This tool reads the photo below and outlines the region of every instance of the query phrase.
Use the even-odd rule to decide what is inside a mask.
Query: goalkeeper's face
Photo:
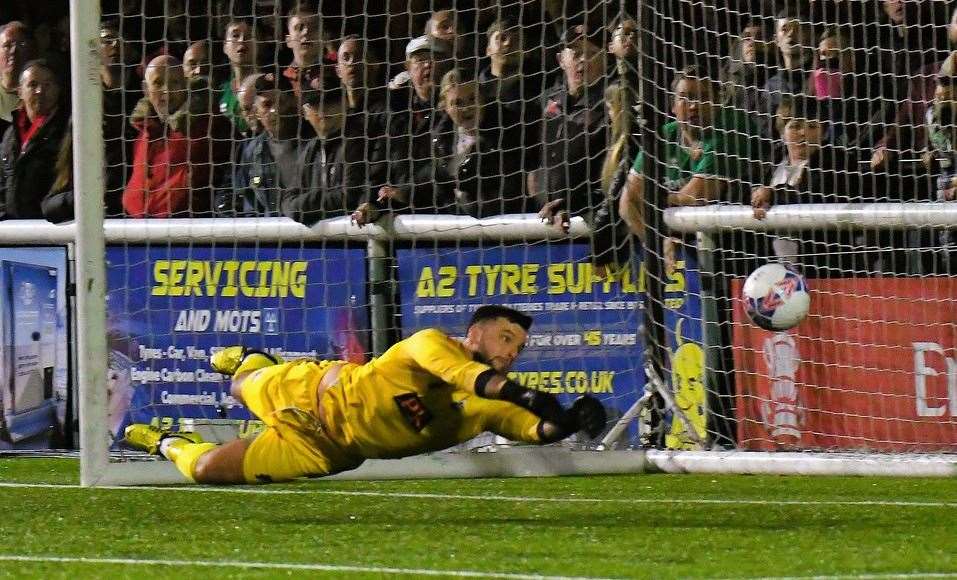
[[[497,318],[478,322],[469,328],[466,343],[473,352],[478,360],[487,364],[500,373],[506,373],[512,366],[525,347],[528,337],[527,333],[521,326],[503,318]]]

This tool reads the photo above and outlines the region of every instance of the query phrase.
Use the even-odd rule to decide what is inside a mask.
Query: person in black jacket
[[[105,217],[121,217],[123,213],[121,197],[128,177],[132,155],[132,143],[136,136],[127,120],[141,96],[141,84],[127,65],[129,61],[129,50],[119,31],[119,23],[114,20],[105,20],[100,25],[100,52],[101,60],[100,75],[103,92],[103,121],[105,189]],[[56,177],[50,190],[43,199],[41,204],[44,217],[54,223],[74,220],[72,128],[70,123],[56,162]]]
[[[377,150],[367,156],[364,127],[357,117],[347,115],[345,99],[339,86],[318,92],[304,92],[303,114],[317,136],[305,143],[299,157],[298,178],[295,186],[282,192],[280,196],[280,209],[283,214],[299,222],[311,225],[323,219],[352,214],[360,205],[368,200],[375,185],[384,182],[385,165]]]
[[[792,100],[791,115],[784,125],[783,136],[785,156],[772,170],[765,184],[754,188],[750,197],[755,218],[764,219],[772,205],[823,203],[846,203],[852,200],[860,201],[860,174],[851,170],[842,148],[831,147],[826,143],[828,111],[813,97],[798,95]],[[810,277],[825,277],[860,274],[867,270],[865,254],[861,250],[852,232],[810,231],[806,232],[778,232],[771,241],[770,256],[803,268]]]
[[[502,119],[517,118],[524,124],[522,141],[532,152],[531,145],[540,142],[539,123],[542,117],[542,95],[548,83],[540,62],[532,56],[534,51],[526,51],[525,31],[516,21],[500,19],[493,22],[487,29],[487,47],[485,52],[489,63],[478,75],[482,93],[488,103],[496,102],[503,111]],[[539,159],[530,159],[529,171],[537,168]]]
[[[242,217],[275,217],[279,215],[279,203],[280,191],[296,186],[299,178],[299,158],[302,142],[312,136],[307,124],[302,123],[297,111],[297,100],[291,83],[284,77],[269,74],[259,78],[255,85],[254,111],[263,130],[260,134],[244,142],[239,152],[239,157],[233,167],[229,185],[218,193],[215,206],[217,216]]]
[[[602,198],[600,186],[602,168],[607,142],[607,123],[603,108],[605,61],[603,46],[587,34],[581,25],[569,29],[565,36],[565,46],[558,57],[565,81],[546,93],[543,114],[542,167],[533,174],[529,189],[533,192],[543,191],[546,200],[540,213],[543,220],[563,229],[567,229],[570,215],[589,215],[601,204]]]
[[[63,92],[57,75],[44,60],[36,60],[26,63],[20,77],[19,91],[22,104],[13,114],[13,123],[7,130],[0,145],[0,219],[43,219],[41,202],[45,193],[50,191],[55,175],[53,170],[65,136],[69,119],[69,107],[62,99]]]
[[[479,218],[526,211],[526,199],[523,192],[525,148],[522,141],[523,131],[518,117],[492,103],[484,103],[477,80],[461,78],[462,73],[453,69],[443,77],[440,90],[440,100],[444,113],[433,132],[433,155],[437,168],[437,199],[454,198],[458,212]]]
[[[431,180],[418,185],[420,197],[428,187],[432,199],[437,200],[434,213],[458,213],[478,218],[526,212],[528,203],[523,188],[526,150],[522,142],[522,127],[516,116],[501,108],[497,102],[486,103],[478,80],[458,70],[451,70],[442,78],[439,100],[441,108],[431,134]],[[385,204],[370,201],[362,205],[352,216],[359,226],[377,220]]]
[[[411,81],[409,87],[400,87],[391,91],[389,109],[390,120],[386,155],[389,160],[388,184],[378,190],[375,202],[383,208],[387,207],[393,210],[434,213],[441,212],[443,207],[447,210],[454,203],[449,199],[435,199],[434,170],[431,147],[432,131],[438,121],[438,91],[435,86],[434,77],[435,57],[431,40],[423,36],[412,39],[406,47],[406,67]]]

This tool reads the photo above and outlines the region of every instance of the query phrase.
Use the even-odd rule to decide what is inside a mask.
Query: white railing
[[[265,242],[292,241],[401,240],[468,241],[487,240],[510,241],[535,241],[587,236],[591,230],[582,218],[572,218],[569,234],[565,234],[543,223],[536,214],[516,214],[483,219],[452,215],[402,215],[359,228],[347,217],[328,219],[309,227],[287,218],[193,219],[106,219],[103,227],[106,243],[189,242],[239,242],[248,241]],[[74,242],[77,234],[76,223],[54,224],[41,220],[12,220],[0,223],[0,244],[65,244]]]
[[[688,233],[743,229],[761,231],[794,230],[855,229],[904,229],[914,227],[957,227],[957,203],[929,203],[866,203],[782,205],[771,208],[763,220],[754,219],[751,206],[735,205],[716,205],[667,209],[664,222],[674,231]]]

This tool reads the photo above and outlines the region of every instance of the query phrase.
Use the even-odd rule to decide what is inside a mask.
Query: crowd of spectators
[[[194,25],[187,0],[166,0],[159,34],[139,2],[116,1],[100,28],[108,216],[133,218],[286,216],[309,225],[329,217],[349,216],[361,226],[390,213],[447,213],[485,217],[514,213],[537,213],[556,228],[567,228],[571,216],[583,216],[593,227],[596,265],[622,262],[629,233],[640,241],[645,236],[644,154],[637,134],[641,88],[637,15],[618,12],[620,2],[601,2],[601,10],[569,9],[569,3],[538,0],[460,3],[411,15],[404,37],[338,14],[334,29],[320,4],[296,2],[208,2],[204,27]],[[957,14],[951,1],[859,0],[795,0],[786,2],[727,3],[720,23],[675,20],[679,35],[662,39],[661,61],[669,71],[670,121],[655,129],[664,144],[663,172],[668,207],[732,202],[750,204],[760,220],[773,205],[818,202],[955,199],[957,190],[956,63],[949,50],[957,49]],[[72,155],[65,24],[61,18],[48,25],[41,43],[35,24],[13,19],[0,27],[0,219],[73,220]],[[803,253],[802,244],[859,244],[846,235],[776,236],[767,252],[784,259]],[[265,4],[277,18],[265,18],[258,12]]]

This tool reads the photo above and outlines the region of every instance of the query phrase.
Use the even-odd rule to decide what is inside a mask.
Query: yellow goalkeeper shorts
[[[264,368],[253,373],[242,383],[242,397],[247,408],[265,423],[266,428],[252,441],[244,456],[244,476],[248,483],[286,481],[301,477],[316,477],[355,468],[363,461],[347,452],[322,428],[318,413],[317,388],[325,372],[337,361],[298,360]]]

